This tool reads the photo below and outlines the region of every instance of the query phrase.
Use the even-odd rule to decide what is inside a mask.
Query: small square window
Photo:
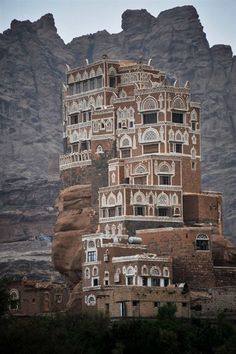
[[[145,214],[145,210],[144,206],[136,206],[135,209],[135,215],[138,216],[144,216]]]
[[[178,153],[182,153],[182,144],[180,143],[176,143],[175,146],[175,152]]]
[[[172,122],[175,123],[183,124],[183,113],[172,112]]]
[[[87,255],[87,262],[95,262],[97,259],[96,255],[96,251],[89,251]]]
[[[148,284],[148,278],[146,277],[142,277],[142,284],[143,286],[147,286]]]
[[[160,184],[163,185],[169,185],[171,184],[171,180],[170,176],[166,175],[161,175],[160,178]]]
[[[93,286],[98,286],[98,278],[94,278],[93,281]]]
[[[127,279],[127,285],[133,285],[134,284],[134,280],[133,276],[128,276]]]

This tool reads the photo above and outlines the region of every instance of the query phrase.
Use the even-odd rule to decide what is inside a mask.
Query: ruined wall
[[[236,314],[236,299],[235,295],[236,287],[234,286],[224,287],[212,288],[205,292],[190,292],[191,304],[191,313],[193,317],[207,317],[207,318],[211,317],[215,318],[218,314],[223,313],[226,317],[231,318],[235,318]]]

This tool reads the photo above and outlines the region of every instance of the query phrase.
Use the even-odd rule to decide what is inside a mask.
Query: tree
[[[5,314],[8,309],[9,296],[7,287],[8,281],[8,279],[4,277],[0,279],[0,318]]]

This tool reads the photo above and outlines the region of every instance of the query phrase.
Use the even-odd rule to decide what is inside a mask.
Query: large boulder
[[[55,227],[55,232],[52,247],[52,256],[55,268],[67,278],[71,283],[78,283],[81,278],[82,250],[82,240],[81,235],[91,233],[96,231],[96,226],[93,222],[95,212],[91,206],[91,185],[76,185],[65,189],[61,192],[57,200],[56,205],[59,213]]]

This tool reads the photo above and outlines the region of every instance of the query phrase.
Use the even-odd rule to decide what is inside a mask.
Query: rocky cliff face
[[[46,15],[34,23],[27,21],[21,22],[14,20],[10,29],[0,35],[0,122],[1,136],[0,167],[1,193],[4,197],[1,207],[1,219],[0,224],[3,229],[0,238],[2,242],[7,239],[18,240],[36,233],[36,219],[41,221],[42,231],[47,231],[47,225],[54,222],[53,215],[51,221],[41,214],[46,205],[53,205],[52,195],[48,194],[47,201],[41,197],[46,191],[36,183],[42,183],[48,191],[52,186],[50,179],[57,179],[54,190],[59,190],[58,175],[56,169],[56,157],[62,149],[61,89],[64,78],[65,64],[76,65],[84,64],[87,57],[90,61],[98,59],[105,53],[112,58],[122,58],[137,59],[141,56],[146,60],[152,58],[154,66],[166,71],[170,77],[179,79],[183,83],[188,79],[192,86],[192,99],[202,103],[202,151],[203,189],[223,191],[224,196],[225,234],[235,235],[236,186],[236,101],[236,59],[229,46],[217,45],[210,48],[196,10],[191,6],[185,6],[162,12],[156,19],[145,10],[126,10],[122,16],[122,31],[116,35],[103,31],[73,39],[71,43],[66,46],[57,33],[52,15]],[[22,221],[18,214],[22,212],[22,196],[28,187],[33,194],[37,191],[38,208],[33,208],[30,200],[23,207],[29,210],[28,221],[32,216],[32,229],[25,232],[20,225]],[[15,199],[15,205],[11,204],[11,199]],[[11,225],[11,231],[8,230],[7,224]]]

